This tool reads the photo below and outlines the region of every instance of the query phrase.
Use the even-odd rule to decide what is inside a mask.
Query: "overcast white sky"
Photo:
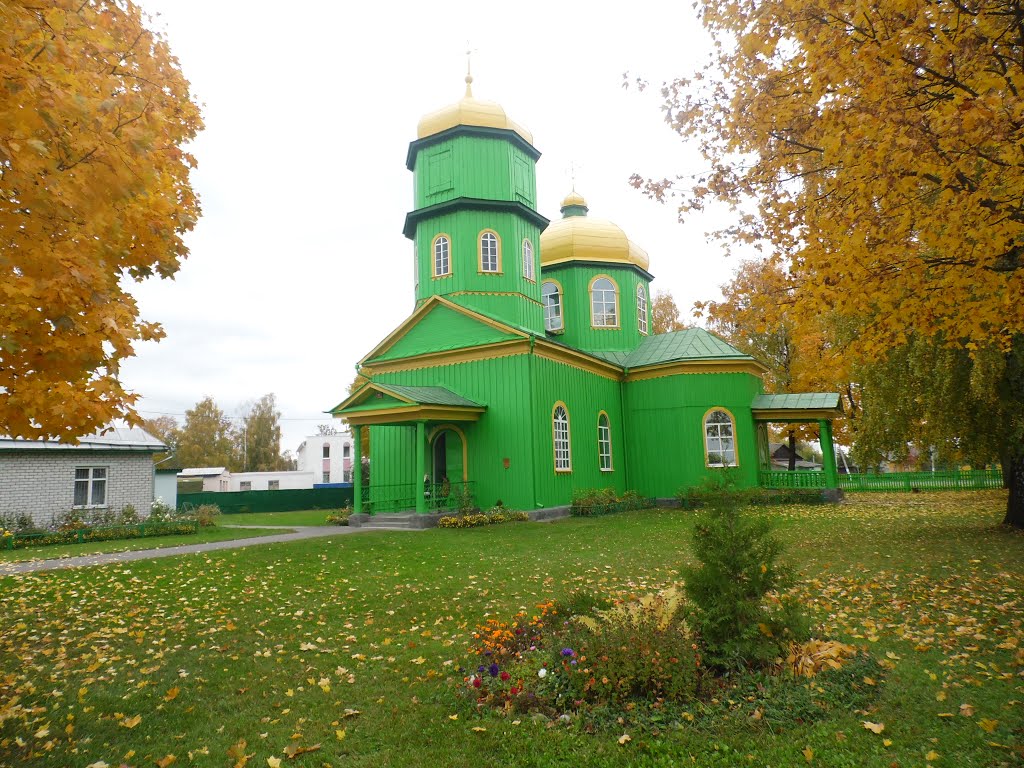
[[[357,361],[413,310],[412,245],[400,232],[412,199],[412,176],[403,163],[420,117],[463,96],[467,39],[473,49],[474,96],[500,103],[512,119],[530,129],[542,154],[537,171],[540,212],[552,220],[571,185],[570,165],[576,165],[576,188],[588,201],[591,215],[613,220],[650,255],[655,290],[671,290],[685,316],[696,299],[716,298],[738,263],[704,236],[722,223],[696,219],[680,226],[674,209],[653,203],[626,183],[632,172],[655,176],[698,173],[704,166],[697,153],[664,124],[656,88],[642,95],[621,85],[626,70],[653,83],[692,72],[706,54],[708,43],[689,3],[649,2],[590,4],[573,2],[309,3],[290,4],[217,0],[140,0],[167,37],[203,109],[206,127],[192,148],[200,163],[192,181],[202,200],[203,217],[187,239],[191,254],[174,281],[152,280],[134,288],[145,319],[162,322],[168,338],[143,345],[123,369],[124,382],[141,396],[142,415],[179,414],[208,394],[232,417],[247,403],[274,391],[283,417],[283,449],[294,449],[345,395]]]

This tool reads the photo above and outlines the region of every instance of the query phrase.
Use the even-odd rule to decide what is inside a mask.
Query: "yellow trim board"
[[[529,341],[525,339],[515,339],[482,346],[476,346],[459,349],[428,353],[411,357],[369,363],[361,367],[361,373],[368,376],[399,371],[403,371],[505,357],[529,353]]]
[[[792,423],[835,419],[844,416],[841,410],[830,408],[822,409],[753,409],[752,414],[755,421],[776,422],[785,422]]]
[[[358,426],[409,423],[420,421],[477,421],[486,408],[476,408],[452,406],[424,405],[416,405],[402,408],[383,409],[379,411],[364,411],[351,414],[342,414],[350,424]]]
[[[626,377],[626,381],[638,381],[680,374],[725,373],[747,373],[761,377],[768,369],[756,361],[701,360],[689,361],[678,361],[641,368],[630,369]]]
[[[432,451],[434,438],[443,431],[449,430],[459,435],[462,442],[463,465],[463,482],[468,482],[468,445],[466,436],[463,430],[455,424],[449,423],[437,425],[427,436],[427,442]]]
[[[539,338],[535,345],[535,354],[539,357],[568,365],[617,381],[621,381],[623,376],[622,368],[616,365],[582,353],[552,344]]]

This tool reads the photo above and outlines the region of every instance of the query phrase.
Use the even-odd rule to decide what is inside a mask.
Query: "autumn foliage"
[[[0,432],[25,436],[56,436],[73,439],[122,416],[136,422],[132,406],[136,398],[117,378],[121,361],[134,354],[133,344],[163,336],[158,324],[143,320],[124,283],[154,275],[172,277],[188,253],[181,236],[193,227],[201,211],[188,179],[196,160],[181,148],[203,127],[187,82],[164,40],[148,29],[141,8],[130,2],[48,0],[39,4],[16,0],[0,4],[0,407]]]

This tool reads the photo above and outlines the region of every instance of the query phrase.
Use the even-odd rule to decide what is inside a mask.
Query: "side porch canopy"
[[[799,474],[813,487],[838,488],[838,477],[832,432],[832,419],[843,415],[839,393],[798,393],[794,394],[765,394],[757,396],[752,403],[752,412],[756,423],[818,423],[823,462],[823,472],[804,472]],[[789,477],[798,473],[767,471],[762,473],[762,484],[771,487],[793,487],[797,478]]]
[[[369,382],[328,412],[333,416],[347,419],[353,428],[354,455],[358,463],[362,454],[360,427],[374,425],[416,425],[416,475],[412,480],[412,487],[422,489],[422,479],[425,474],[426,422],[462,422],[477,421],[486,410],[486,406],[479,404],[443,387],[394,385]],[[362,474],[358,469],[353,474],[353,511],[361,514],[363,501]],[[422,492],[416,492],[415,497],[416,512],[426,512],[426,500]]]

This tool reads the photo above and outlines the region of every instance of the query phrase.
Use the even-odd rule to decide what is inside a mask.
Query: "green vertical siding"
[[[569,263],[545,268],[541,280],[549,278],[558,282],[562,288],[564,330],[558,337],[559,341],[584,351],[631,351],[638,346],[642,337],[638,325],[636,294],[637,286],[643,283],[648,293],[648,326],[650,330],[650,302],[648,281],[636,268],[615,264]],[[591,281],[601,274],[611,278],[618,288],[619,328],[591,328],[591,299],[589,290]]]
[[[519,509],[533,509],[533,485],[531,424],[526,415],[529,409],[528,384],[528,354],[378,375],[373,379],[382,383],[445,387],[488,408],[478,422],[456,422],[466,435],[469,458],[467,472],[477,494],[477,503],[485,507],[493,505],[499,499],[507,506]],[[396,473],[386,467],[381,475],[390,478]],[[397,473],[411,475],[411,469],[398,468]],[[428,433],[438,424],[428,422]],[[507,470],[502,461],[507,458],[510,462]]]
[[[720,407],[734,415],[738,464],[735,473],[742,487],[755,487],[758,479],[758,456],[755,424],[751,414],[750,403],[762,390],[762,381],[750,373],[710,373],[705,374],[683,374],[626,383],[625,394],[629,469],[633,486],[645,494],[661,497],[673,496],[681,487],[698,486],[713,470],[706,467],[703,418],[711,408]]]
[[[542,508],[570,503],[573,489],[611,487],[620,493],[631,487],[627,480],[624,424],[621,412],[620,383],[565,364],[541,358],[534,358],[533,391],[534,413],[531,425],[532,435],[536,442],[537,492],[537,505]],[[572,471],[568,473],[555,473],[552,414],[555,404],[560,401],[565,404],[569,416]],[[598,415],[602,410],[608,413],[612,436],[613,472],[602,472],[599,465],[598,444]]]
[[[533,209],[536,202],[535,161],[511,140],[490,135],[460,135],[422,148],[417,153],[414,166],[414,207],[418,209],[462,197],[491,200],[508,200],[522,202]]]

